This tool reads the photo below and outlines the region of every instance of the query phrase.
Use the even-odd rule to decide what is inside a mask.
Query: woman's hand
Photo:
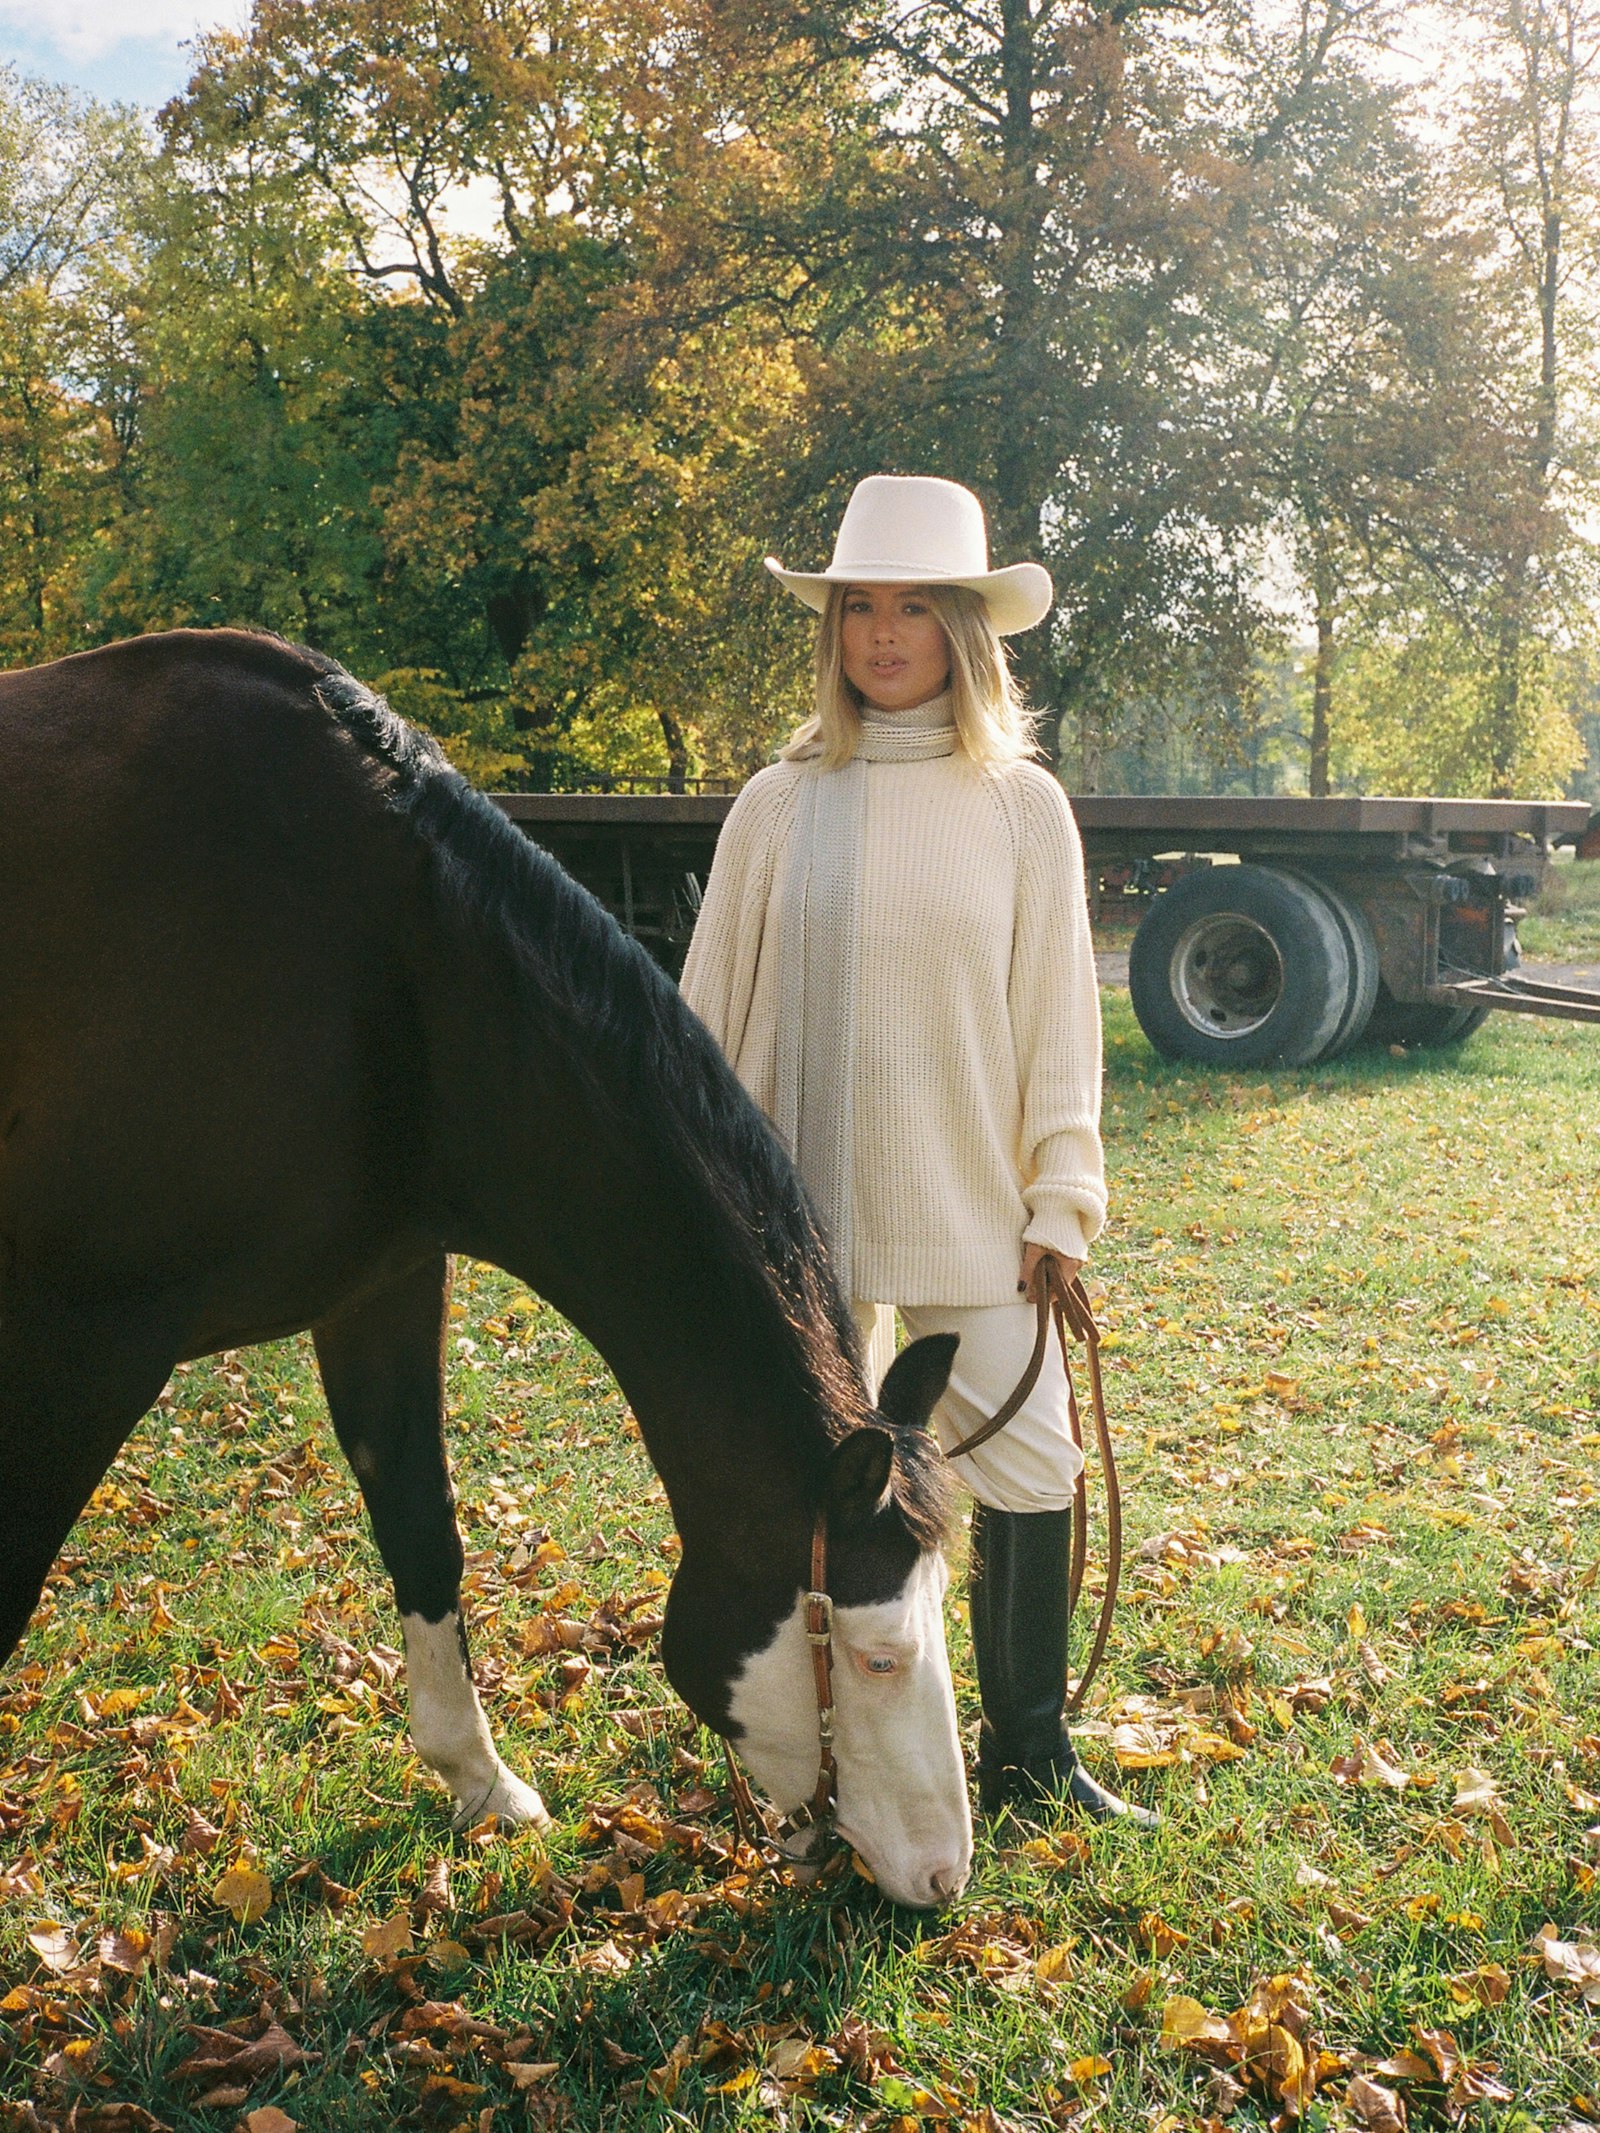
[[[1018,1292],[1031,1300],[1036,1298],[1036,1283],[1040,1267],[1047,1259],[1055,1267],[1063,1286],[1068,1285],[1081,1271],[1086,1261],[1067,1256],[1036,1243],[1027,1243],[1024,1247]]]

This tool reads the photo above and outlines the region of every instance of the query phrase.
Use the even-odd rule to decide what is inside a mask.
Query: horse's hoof
[[[458,1832],[478,1825],[492,1814],[503,1828],[531,1827],[544,1832],[552,1826],[552,1820],[538,1791],[502,1765],[492,1790],[481,1803],[461,1807],[454,1818],[453,1827]]]

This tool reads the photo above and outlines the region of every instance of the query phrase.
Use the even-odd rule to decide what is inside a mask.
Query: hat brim
[[[1022,563],[975,576],[959,577],[919,574],[912,566],[888,564],[804,574],[784,569],[775,557],[766,557],[765,566],[786,589],[814,612],[823,612],[831,590],[839,584],[895,584],[958,585],[981,595],[999,635],[1015,634],[1033,627],[1046,618],[1053,603],[1053,586],[1049,573],[1037,563]]]

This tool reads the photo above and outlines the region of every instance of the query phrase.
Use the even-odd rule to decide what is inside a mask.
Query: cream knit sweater
[[[1078,834],[1059,782],[1035,763],[979,769],[961,751],[934,760],[869,764],[860,902],[859,993],[854,1124],[854,1290],[861,1301],[973,1307],[1015,1302],[1022,1244],[1033,1241],[1080,1259],[1105,1220],[1106,1196],[1098,1126],[1101,1060],[1099,1007]],[[683,996],[708,1025],[756,1103],[773,1112],[777,1040],[778,886],[806,763],[781,762],[759,773],[741,792],[725,823],[683,975]]]

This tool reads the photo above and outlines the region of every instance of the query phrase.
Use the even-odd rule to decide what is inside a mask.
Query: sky
[[[71,84],[103,101],[122,101],[157,107],[185,87],[191,68],[183,42],[203,30],[221,26],[243,27],[249,19],[249,0],[0,0],[0,62],[11,62],[20,72]]]

